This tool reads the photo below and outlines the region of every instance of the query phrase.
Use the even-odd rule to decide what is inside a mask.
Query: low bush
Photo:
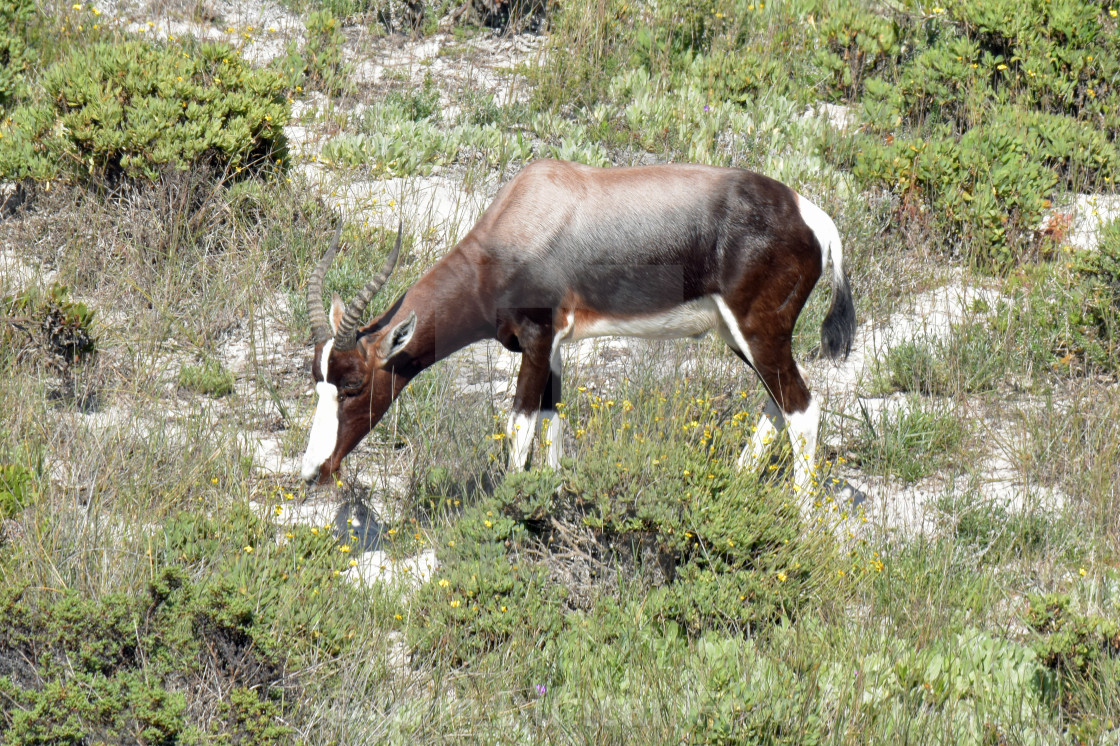
[[[652,624],[672,623],[692,638],[713,630],[732,634],[755,633],[783,620],[796,618],[825,585],[845,576],[829,534],[804,525],[786,484],[771,484],[731,467],[746,431],[739,417],[724,423],[724,413],[703,397],[671,404],[667,397],[644,397],[654,403],[642,413],[627,400],[605,399],[589,394],[582,403],[562,414],[572,422],[580,449],[579,460],[568,463],[562,475],[545,470],[507,475],[492,495],[457,516],[436,551],[441,564],[435,582],[421,588],[416,598],[425,623],[413,626],[410,641],[418,651],[458,664],[509,646],[512,638],[539,648],[553,642],[569,622],[568,609],[593,610],[635,588],[643,589],[642,618]]]
[[[25,36],[27,27],[32,24],[36,13],[36,5],[34,0],[13,0],[0,6],[0,114],[4,113],[7,106],[18,97],[23,74],[30,69],[36,57],[34,48],[28,44]]]
[[[43,73],[42,94],[18,105],[0,127],[0,179],[45,179],[63,177],[100,183],[121,176],[156,179],[164,168],[183,169],[206,162],[232,172],[287,164],[286,142],[282,130],[289,112],[280,75],[248,66],[234,49],[221,44],[161,45],[140,41],[74,47],[69,56]]]
[[[211,359],[204,362],[200,365],[186,365],[181,368],[178,380],[181,387],[194,392],[215,397],[221,397],[231,394],[234,389],[234,377],[232,373],[223,367],[219,361]]]
[[[353,87],[348,78],[351,66],[342,59],[342,45],[344,41],[339,20],[328,8],[310,12],[306,21],[307,38],[301,47],[295,39],[289,43],[285,56],[277,58],[269,67],[282,75],[288,88],[299,90],[305,85],[318,89],[329,95],[339,95],[347,92]]]
[[[1113,191],[1120,174],[1120,153],[1111,123],[1120,94],[1112,72],[1120,67],[1120,51],[1114,41],[1118,21],[1108,7],[1085,0],[1023,4],[967,1],[928,13],[882,14],[857,10],[823,24],[819,62],[831,73],[830,94],[859,104],[866,126],[850,142],[844,160],[864,185],[890,188],[901,200],[900,218],[935,223],[959,238],[953,247],[986,268],[1004,271],[1038,255],[1042,240],[1040,225],[1043,208],[1056,189]]]
[[[56,282],[46,292],[33,288],[15,296],[0,299],[0,342],[17,351],[17,357],[56,371],[63,377],[64,386],[72,386],[76,370],[95,356],[98,350],[98,340],[94,327],[95,313],[83,303],[71,300],[68,287]]]
[[[1082,743],[1103,742],[1116,735],[1117,724],[1114,718],[1098,718],[1102,702],[1115,702],[1120,693],[1120,625],[1117,621],[1117,605],[1102,615],[1079,612],[1068,594],[1061,593],[1042,595],[1033,594],[1029,597],[1024,619],[1032,632],[1032,647],[1039,660],[1056,680],[1053,700],[1068,722],[1071,735]]]
[[[36,474],[33,470],[21,464],[3,463],[0,466],[0,519],[10,519],[14,517],[32,502],[37,486]]]
[[[0,691],[9,705],[0,709],[0,727],[6,744],[110,742],[171,743],[223,742],[261,744],[289,743],[301,716],[301,692],[330,670],[349,647],[369,608],[369,596],[359,596],[340,574],[350,567],[351,559],[328,530],[294,528],[277,544],[276,526],[241,503],[204,515],[190,510],[176,514],[151,536],[140,537],[150,563],[141,587],[98,593],[8,585],[0,593]]]

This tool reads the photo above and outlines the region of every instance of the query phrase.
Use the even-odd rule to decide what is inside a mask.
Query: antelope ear
[[[413,310],[406,320],[396,325],[383,336],[378,348],[378,353],[382,369],[398,354],[406,347],[415,332],[416,324],[416,315]]]
[[[329,317],[332,333],[336,335],[345,312],[345,306],[338,293],[333,293]]]

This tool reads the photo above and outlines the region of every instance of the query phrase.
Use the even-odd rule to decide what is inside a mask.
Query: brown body
[[[480,339],[492,338],[524,355],[512,411],[533,420],[539,410],[553,410],[560,397],[559,343],[606,333],[671,338],[716,329],[736,353],[756,369],[782,416],[805,411],[812,398],[791,356],[791,336],[796,319],[820,275],[829,251],[803,214],[807,204],[788,186],[749,171],[693,165],[600,169],[572,163],[541,161],[529,165],[502,189],[471,231],[383,314],[353,335],[351,350],[333,344],[327,366],[321,360],[325,339],[317,345],[313,374],[319,382],[324,372],[338,391],[338,431],[334,450],[313,475],[305,461],[305,477],[326,481],[344,457],[378,421],[409,380],[436,361]],[[838,287],[823,332],[825,353],[834,357],[848,352],[855,317],[842,268],[837,235],[833,260]],[[340,307],[333,312],[337,329]]]

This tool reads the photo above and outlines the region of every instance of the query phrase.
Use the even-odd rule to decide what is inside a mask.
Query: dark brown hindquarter
[[[809,405],[810,393],[798,370],[792,354],[792,335],[797,319],[820,276],[821,262],[815,239],[807,228],[804,232],[794,231],[774,243],[762,256],[763,261],[753,262],[725,298],[740,323],[740,328],[749,346],[753,365],[783,413],[801,412]]]
[[[800,215],[793,191],[778,182],[750,172],[702,166],[662,166],[628,169],[596,169],[571,163],[535,162],[507,184],[470,233],[388,311],[360,332],[370,352],[383,333],[415,309],[419,322],[411,343],[385,372],[371,374],[370,393],[353,443],[342,443],[328,462],[334,468],[359,439],[376,424],[407,381],[434,362],[478,339],[493,335],[506,346],[525,353],[514,407],[528,412],[543,404],[557,316],[570,307],[581,318],[638,316],[661,312],[694,298],[719,293],[735,315],[758,373],[784,412],[802,411],[809,403],[809,393],[792,359],[791,338],[794,324],[820,274],[820,250]]]

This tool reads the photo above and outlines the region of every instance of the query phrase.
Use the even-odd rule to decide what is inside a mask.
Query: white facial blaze
[[[301,473],[304,480],[310,481],[316,478],[322,465],[334,451],[337,440],[338,424],[338,394],[337,387],[327,382],[327,365],[334,340],[329,340],[324,346],[321,356],[321,373],[324,380],[315,385],[318,399],[310,433],[308,445],[303,458]]]

